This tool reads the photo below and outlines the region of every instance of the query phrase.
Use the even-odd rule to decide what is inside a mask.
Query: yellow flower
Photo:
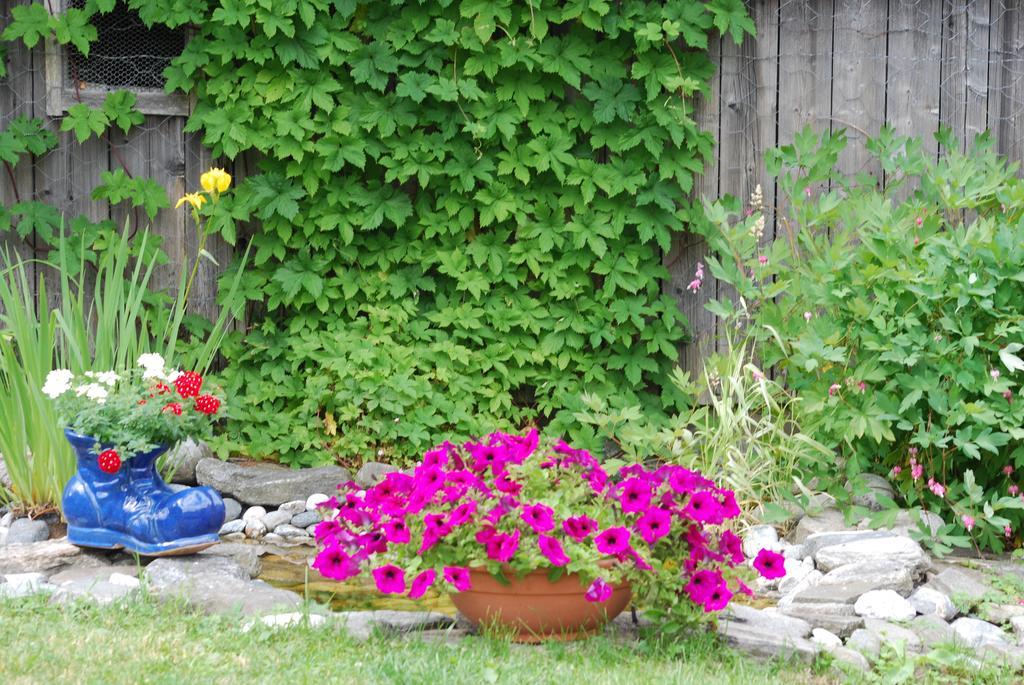
[[[202,174],[200,180],[203,190],[209,193],[223,193],[230,187],[231,181],[231,175],[219,168],[211,168],[210,170]]]
[[[187,203],[197,210],[206,202],[206,197],[200,193],[196,192],[194,193],[186,193],[176,204],[175,209],[180,208],[183,204]]]

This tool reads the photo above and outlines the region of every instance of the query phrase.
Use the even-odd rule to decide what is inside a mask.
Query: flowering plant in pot
[[[632,596],[678,607],[672,615],[718,611],[727,605],[734,592],[750,592],[732,569],[745,561],[739,537],[719,526],[740,514],[733,495],[697,473],[672,464],[649,469],[639,464],[627,465],[610,474],[594,457],[561,441],[542,447],[536,430],[524,436],[493,433],[482,440],[458,446],[447,443],[427,452],[411,473],[393,472],[367,491],[350,484],[327,506],[338,509],[335,515],[317,526],[316,536],[321,548],[313,565],[323,576],[344,580],[369,570],[380,592],[419,598],[436,584],[448,589],[457,608],[473,622],[496,622],[510,627],[518,640],[571,639],[594,632],[626,607]],[[782,575],[781,558],[763,550],[758,565],[766,576]]]
[[[187,437],[200,438],[207,435],[223,401],[217,395],[203,391],[204,379],[196,372],[168,370],[161,355],[146,353],[139,358],[137,368],[129,372],[86,372],[77,376],[68,370],[56,370],[49,373],[42,391],[54,400],[68,439],[77,455],[77,472],[64,488],[62,502],[70,542],[81,546],[111,549],[120,548],[151,556],[189,553],[216,543],[224,515],[224,504],[217,491],[204,487],[175,490],[166,485],[156,469],[156,460],[170,447]]]

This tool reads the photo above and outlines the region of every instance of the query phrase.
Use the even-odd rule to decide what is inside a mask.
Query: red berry
[[[121,460],[117,452],[111,448],[100,453],[98,457],[98,465],[101,471],[110,474],[114,474],[118,472],[121,466]]]
[[[216,397],[212,395],[203,395],[195,398],[195,406],[196,410],[204,414],[213,415],[218,411],[220,404],[220,400]]]
[[[202,386],[203,380],[199,374],[193,371],[189,371],[181,374],[175,379],[174,384],[180,396],[184,398],[189,398],[198,397]]]
[[[169,412],[181,417],[183,409],[181,403],[173,402],[168,404],[161,410],[165,413]]]

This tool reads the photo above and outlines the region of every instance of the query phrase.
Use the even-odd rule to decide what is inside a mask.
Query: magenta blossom
[[[463,567],[452,567],[446,566],[443,570],[445,580],[455,588],[458,592],[464,592],[471,589],[471,577],[468,569]]]
[[[377,587],[380,592],[386,594],[401,594],[405,592],[406,586],[404,572],[402,568],[391,564],[374,569],[372,572]]]
[[[624,527],[611,527],[600,533],[595,539],[595,543],[598,550],[604,554],[615,555],[623,553],[629,547],[630,531]]]
[[[408,596],[411,599],[417,599],[423,596],[428,589],[432,586],[436,578],[436,570],[432,569],[427,569],[419,574],[413,579]]]
[[[738,564],[744,561],[745,556],[742,550],[742,543],[740,538],[731,531],[726,530],[722,532],[719,542],[719,548],[721,552],[728,556],[733,564]]]
[[[410,531],[404,519],[392,519],[383,524],[383,531],[386,539],[389,543],[404,544],[410,542]]]
[[[663,509],[655,508],[651,508],[644,513],[636,522],[634,528],[639,534],[649,545],[653,545],[660,539],[669,533],[671,528],[671,514]]]
[[[541,552],[549,561],[554,566],[559,567],[564,566],[569,563],[570,559],[565,553],[561,544],[556,538],[544,535],[538,535],[538,542]]]
[[[585,599],[590,602],[605,602],[610,598],[613,592],[612,586],[606,582],[603,578],[597,577],[591,584],[585,594]]]
[[[596,520],[586,516],[576,516],[566,519],[563,523],[563,529],[566,534],[578,542],[581,542],[595,532],[598,525]]]
[[[521,515],[521,519],[530,526],[535,533],[540,533],[549,531],[556,526],[553,517],[553,509],[543,504],[537,503],[523,508]]]
[[[713,494],[707,491],[700,491],[692,494],[684,510],[685,515],[694,521],[699,523],[721,521],[720,509],[721,510],[720,504]]]
[[[454,528],[463,525],[471,520],[477,509],[477,502],[471,500],[461,504],[453,510],[448,523],[450,528]]]
[[[652,496],[650,485],[642,479],[634,477],[627,480],[622,483],[619,501],[623,511],[627,513],[633,513],[646,510],[650,503]]]
[[[767,549],[761,549],[758,553],[753,563],[754,568],[758,570],[762,577],[768,579],[783,578],[786,574],[784,559],[782,555]]]
[[[705,613],[719,611],[725,608],[728,604],[733,594],[728,588],[724,581],[710,592],[703,603]]]
[[[489,559],[507,563],[512,559],[518,549],[520,536],[518,529],[511,534],[494,533],[485,543],[486,553]]]
[[[704,604],[710,595],[723,581],[721,573],[706,569],[702,569],[692,574],[685,590],[693,602],[699,604]]]
[[[359,565],[342,549],[336,545],[329,545],[320,552],[312,565],[320,574],[327,578],[342,581],[355,576],[359,574]]]

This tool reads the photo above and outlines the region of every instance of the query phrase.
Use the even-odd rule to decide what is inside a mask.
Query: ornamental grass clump
[[[586,598],[593,602],[607,601],[616,585],[628,581],[638,602],[656,602],[661,611],[673,608],[689,616],[723,609],[736,592],[751,593],[737,573],[745,560],[739,537],[722,526],[740,514],[733,492],[686,468],[668,464],[651,468],[635,463],[610,472],[592,456],[561,441],[544,447],[536,430],[522,436],[494,432],[481,441],[455,445],[447,442],[427,452],[411,473],[395,472],[367,491],[350,484],[323,507],[336,509],[336,515],[318,525],[315,533],[321,549],[313,565],[323,576],[345,581],[369,570],[380,592],[418,598],[435,586],[460,593],[472,588],[470,569],[485,569],[496,577],[520,576],[545,569],[552,581],[576,573],[587,587]],[[760,567],[778,575],[782,567],[782,557],[764,550]]]
[[[161,447],[172,446],[187,438],[199,439],[208,435],[214,420],[221,408],[222,399],[204,388],[204,378],[196,372],[166,369],[163,357],[153,352],[139,356],[137,368],[126,372],[86,372],[77,375],[65,369],[50,371],[41,392],[55,401],[60,423],[76,433],[95,439],[100,467],[109,473],[116,473],[124,459]]]

